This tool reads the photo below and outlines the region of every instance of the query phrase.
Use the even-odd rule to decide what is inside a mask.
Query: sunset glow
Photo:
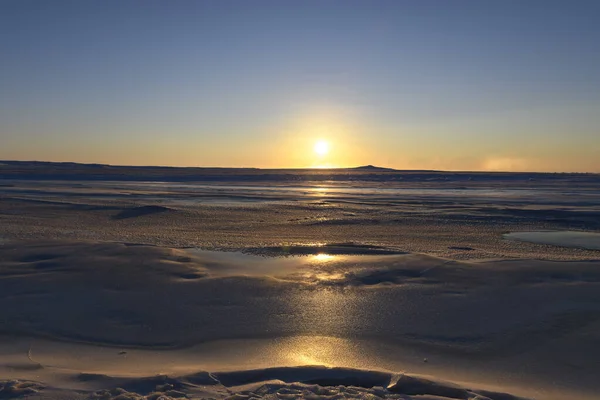
[[[366,1],[241,2],[157,2],[152,8],[142,1],[72,2],[57,0],[55,6],[32,7],[26,1],[2,1],[0,23],[5,33],[2,37],[3,73],[0,79],[0,160],[36,160],[131,165],[284,168],[346,167],[372,165],[401,169],[581,172],[599,172],[600,81],[599,32],[596,19],[598,2],[546,7],[502,1],[478,2],[460,8],[449,1],[430,6],[427,2],[376,1],[377,7]]]

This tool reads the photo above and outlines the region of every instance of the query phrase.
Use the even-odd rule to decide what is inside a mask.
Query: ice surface
[[[1,397],[33,395],[48,399],[173,397],[206,398],[291,398],[514,399],[510,394],[537,399],[595,399],[599,391],[600,271],[597,251],[504,239],[505,232],[568,231],[600,231],[600,194],[597,175],[455,173],[384,171],[375,169],[334,171],[176,170],[158,168],[122,170],[114,167],[7,163],[0,184],[0,357]]]

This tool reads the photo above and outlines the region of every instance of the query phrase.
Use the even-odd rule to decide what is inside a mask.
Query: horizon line
[[[160,168],[183,169],[227,169],[276,171],[283,170],[314,170],[318,171],[333,170],[369,169],[378,170],[382,172],[421,172],[444,173],[477,173],[504,174],[508,173],[517,174],[589,174],[598,175],[600,172],[585,172],[580,171],[576,172],[558,171],[518,171],[496,170],[461,170],[421,169],[399,169],[388,167],[383,167],[372,164],[354,166],[314,167],[271,167],[267,168],[261,167],[249,167],[201,166],[184,166],[162,165],[138,165],[112,164],[92,162],[58,161],[28,160],[3,160],[0,160],[0,167],[5,163],[28,163],[51,164],[72,164],[84,166],[100,166],[118,168]]]

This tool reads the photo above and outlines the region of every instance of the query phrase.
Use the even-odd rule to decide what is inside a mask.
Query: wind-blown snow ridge
[[[202,399],[206,398],[235,400],[250,399],[373,399],[434,400],[454,399],[475,400],[526,400],[507,393],[466,388],[449,382],[437,381],[418,376],[378,371],[343,368],[329,368],[322,366],[303,366],[260,369],[217,373],[201,372],[180,377],[157,376],[142,378],[123,378],[90,374],[81,374],[75,378],[86,383],[92,382],[108,388],[90,393],[89,399],[129,399],[134,400],[187,398]]]

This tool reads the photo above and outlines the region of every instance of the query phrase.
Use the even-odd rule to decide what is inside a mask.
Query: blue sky
[[[0,159],[28,159],[146,165],[298,167],[374,164],[400,168],[426,168],[458,170],[600,171],[600,7],[599,1],[339,0],[268,1],[254,0],[181,1],[125,0],[81,1],[1,0],[0,9]],[[329,154],[314,154],[313,147],[317,140],[329,142]]]

